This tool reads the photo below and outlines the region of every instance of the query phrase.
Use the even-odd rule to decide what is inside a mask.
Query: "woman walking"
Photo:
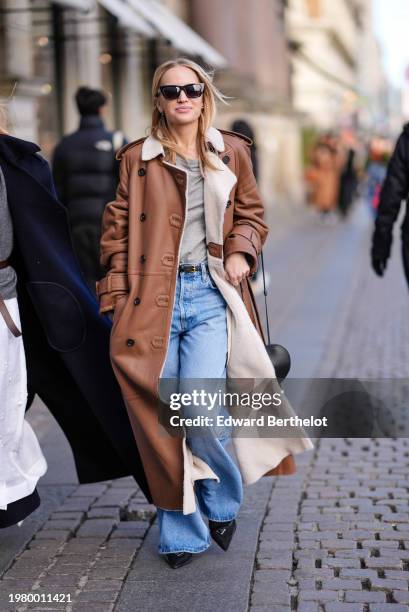
[[[208,75],[197,63],[181,58],[157,67],[152,83],[153,111],[150,135],[127,145],[119,151],[120,177],[116,200],[105,207],[101,245],[101,261],[108,273],[98,284],[101,313],[114,311],[111,339],[111,360],[123,394],[153,500],[157,507],[160,533],[159,551],[173,568],[184,565],[210,545],[210,536],[224,551],[228,548],[236,527],[235,519],[242,501],[244,483],[254,482],[264,475],[290,474],[295,471],[293,454],[313,447],[302,430],[293,438],[233,438],[237,464],[231,458],[225,447],[230,437],[228,429],[204,428],[198,436],[185,427],[173,436],[170,427],[159,424],[160,380],[248,378],[275,379],[274,369],[266,352],[259,318],[249,283],[249,276],[255,273],[259,253],[268,233],[250,159],[249,138],[214,129],[215,99],[224,100]],[[207,528],[201,514],[210,520]]]
[[[71,242],[67,212],[57,198],[49,166],[36,144],[5,133],[0,133],[0,290],[4,303],[0,302],[0,527],[7,527],[20,521],[36,509],[41,502],[34,485],[47,467],[33,432],[24,418],[24,409],[37,394],[60,425],[71,447],[80,484],[96,482],[132,475],[148,498],[149,489],[121,394],[110,363],[109,352],[110,322],[99,314],[98,303],[83,279]]]
[[[27,373],[16,288],[17,282],[16,273],[9,260],[13,247],[13,225],[8,204],[8,196],[2,168],[2,160],[0,154],[0,365],[0,528],[5,528],[20,522],[33,512],[41,503],[36,487],[38,480],[47,471],[47,465],[34,431],[24,417],[27,400]],[[2,125],[3,112],[0,108],[0,139],[5,137],[6,133]]]
[[[339,165],[335,148],[329,143],[319,141],[314,148],[310,165],[307,169],[305,176],[308,188],[307,200],[320,215],[322,220],[331,222],[336,220],[336,212],[339,194],[340,176]]]

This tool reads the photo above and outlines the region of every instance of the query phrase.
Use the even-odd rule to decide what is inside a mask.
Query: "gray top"
[[[8,206],[6,186],[3,173],[0,166],[0,262],[8,259],[12,251],[13,245],[13,231],[12,222]],[[0,294],[3,299],[10,299],[17,296],[16,289],[17,278],[14,269],[10,266],[4,268],[0,268]]]
[[[188,175],[187,214],[180,252],[180,263],[199,263],[207,260],[206,236],[206,232],[204,208],[204,181],[201,173],[199,160],[187,160],[177,154],[176,159],[176,165],[186,170]]]

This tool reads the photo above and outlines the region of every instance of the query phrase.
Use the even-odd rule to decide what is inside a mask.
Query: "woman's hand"
[[[235,286],[239,285],[242,280],[248,275],[250,271],[250,267],[244,254],[237,252],[231,254],[226,258],[224,267],[226,273],[226,277],[229,282]]]

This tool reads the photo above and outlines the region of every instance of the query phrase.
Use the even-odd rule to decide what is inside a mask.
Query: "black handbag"
[[[263,281],[263,285],[265,304],[266,322],[268,343],[265,345],[267,352],[274,367],[278,381],[281,382],[285,379],[289,372],[291,367],[291,357],[287,349],[283,346],[279,344],[271,344],[268,313],[267,300],[266,298],[267,294],[265,282],[264,262],[263,257],[263,253],[261,250],[261,257]]]

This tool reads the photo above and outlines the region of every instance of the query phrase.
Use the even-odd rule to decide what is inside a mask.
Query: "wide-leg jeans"
[[[193,272],[178,271],[169,345],[161,378],[179,379],[182,385],[184,379],[226,379],[227,343],[226,301],[210,276],[206,263],[201,261],[200,270]],[[210,546],[209,530],[202,516],[215,521],[230,521],[237,516],[243,497],[242,479],[239,469],[226,449],[230,436],[230,430],[225,427],[206,427],[198,432],[187,427],[186,441],[192,452],[208,464],[221,481],[206,479],[196,481],[195,488],[197,507],[194,513],[184,515],[182,511],[157,509],[158,522],[160,531],[159,554],[182,552],[200,553]],[[212,411],[212,416],[227,412],[223,406],[217,406]],[[184,416],[196,416],[192,408],[184,410]]]

